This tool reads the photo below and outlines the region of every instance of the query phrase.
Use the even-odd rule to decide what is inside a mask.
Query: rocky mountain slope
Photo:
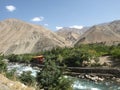
[[[25,86],[25,85],[17,81],[12,81],[7,78],[1,74],[0,75],[0,90],[36,90],[34,88]]]
[[[67,46],[67,44],[64,39],[64,38],[61,37],[47,29],[41,26],[37,25],[30,24],[16,19],[7,19],[5,20],[0,22],[0,53],[9,54],[13,53],[18,54],[27,53],[38,52],[42,50],[46,50],[50,49],[54,47],[62,47]]]
[[[74,44],[80,37],[84,32],[88,30],[88,28],[86,27],[81,29],[73,28],[65,27],[63,28],[58,30],[56,33],[64,38],[66,38],[64,39],[70,43],[70,45],[74,45]]]
[[[90,28],[87,32],[83,34],[77,42],[76,45],[82,44],[93,43],[103,43],[108,45],[119,44],[120,42],[120,21],[118,20],[119,21],[115,21],[108,23],[104,24],[96,25]]]
[[[114,21],[109,23],[101,24],[93,26],[90,28],[85,28],[81,29],[71,28],[66,27],[61,29],[56,32],[53,32],[41,26],[28,23],[25,22],[20,20],[14,19],[7,19],[5,20],[0,22],[0,53],[7,54],[13,54],[11,53],[17,54],[30,53],[39,52],[43,50],[48,50],[54,47],[59,47],[70,46],[82,44],[93,43],[104,43],[110,45],[116,44],[120,43],[120,21]]]

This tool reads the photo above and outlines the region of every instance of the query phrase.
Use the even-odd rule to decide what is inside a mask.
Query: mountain
[[[84,33],[76,43],[76,45],[82,44],[93,43],[103,43],[107,45],[119,44],[120,42],[120,20],[116,20],[118,21],[114,21],[109,23],[101,24],[93,26],[85,33]]]
[[[73,28],[65,27],[63,28],[58,30],[56,33],[64,38],[65,38],[66,41],[70,43],[70,45],[74,45],[74,44],[84,32],[88,30],[88,28],[86,27],[81,29]]]
[[[16,19],[7,19],[5,20],[0,22],[0,53],[7,54],[12,54],[10,53],[18,54],[29,53],[40,52],[42,50],[46,50],[50,49],[54,47],[62,47],[67,46],[66,42],[65,42],[64,38],[63,38],[59,36],[55,33],[41,26],[27,23],[23,21]]]

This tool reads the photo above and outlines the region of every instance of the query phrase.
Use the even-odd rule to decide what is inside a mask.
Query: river
[[[111,80],[106,81],[98,82],[91,81],[87,79],[76,79],[73,86],[74,90],[120,90],[120,84],[113,82],[109,81]]]
[[[74,90],[120,90],[120,84],[112,81],[111,80],[101,81],[103,82],[98,81],[100,82],[95,82],[87,79],[83,79],[71,77],[71,79],[73,79],[74,80],[73,87]],[[36,76],[37,72],[39,72],[39,68],[35,67],[37,68],[33,68],[29,66],[31,65],[18,64],[16,63],[12,64],[14,63],[9,63],[8,65],[8,69],[9,71],[13,69],[16,69],[17,74],[19,75],[24,71],[30,71],[33,73],[30,75]]]

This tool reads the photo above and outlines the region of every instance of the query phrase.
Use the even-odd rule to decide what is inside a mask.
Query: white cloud
[[[44,24],[44,26],[50,26],[48,24]]]
[[[14,12],[12,11],[16,10],[16,7],[12,5],[9,5],[4,7],[10,12]]]
[[[57,31],[58,30],[63,28],[64,27],[56,26]]]
[[[42,17],[35,17],[30,21],[32,21],[36,22],[43,21],[44,17],[40,16]]]
[[[84,26],[74,25],[69,27],[71,28],[82,29],[83,27]]]

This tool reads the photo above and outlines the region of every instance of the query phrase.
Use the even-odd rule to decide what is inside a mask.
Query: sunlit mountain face
[[[58,46],[58,47],[62,47],[67,46],[66,42],[65,42],[64,38],[63,38],[59,36],[55,33],[41,26],[27,23],[23,21],[16,19],[6,19],[8,20],[1,21],[0,24],[0,52],[6,54],[12,54],[10,53],[19,54],[25,53],[40,52],[42,50],[48,50]]]

